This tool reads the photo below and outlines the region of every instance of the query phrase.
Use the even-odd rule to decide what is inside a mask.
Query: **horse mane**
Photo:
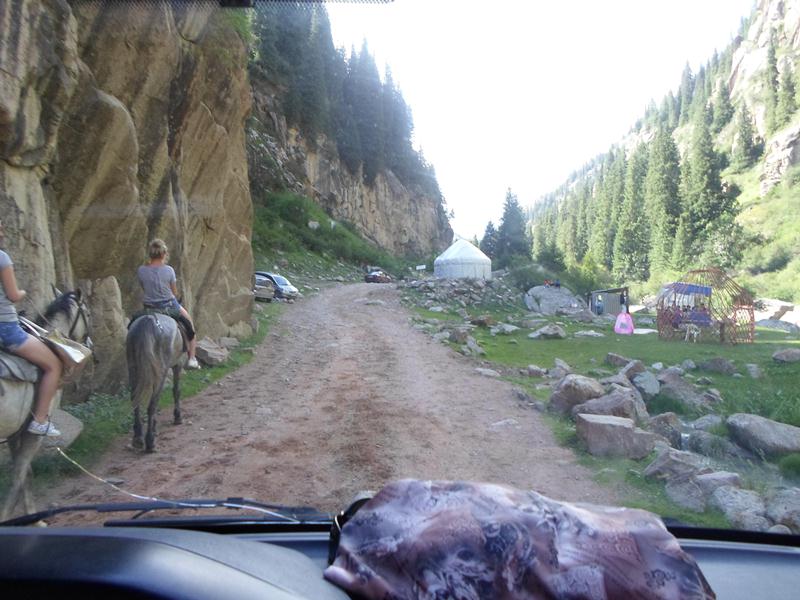
[[[69,313],[73,303],[78,303],[77,293],[75,291],[71,291],[62,294],[51,303],[47,307],[44,314],[44,319],[49,319],[60,313]]]

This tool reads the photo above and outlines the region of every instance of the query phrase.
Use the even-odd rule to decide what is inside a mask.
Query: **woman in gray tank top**
[[[34,364],[42,370],[32,413],[33,417],[27,431],[37,435],[60,436],[61,432],[50,422],[49,414],[53,398],[58,388],[62,370],[61,362],[57,357],[43,342],[27,333],[20,327],[17,312],[14,304],[23,300],[27,296],[26,291],[18,288],[12,261],[7,253],[0,249],[0,349],[19,356]],[[5,234],[2,222],[0,220],[0,245],[4,246]]]
[[[162,309],[172,309],[180,312],[182,316],[188,320],[195,331],[193,322],[188,312],[177,300],[177,289],[176,276],[172,267],[166,264],[168,253],[168,248],[163,240],[156,238],[151,241],[148,246],[149,263],[138,267],[137,274],[144,293],[143,301],[145,308]],[[196,348],[196,336],[187,342],[187,350],[189,358],[185,366],[190,369],[200,369],[199,364],[195,356]]]

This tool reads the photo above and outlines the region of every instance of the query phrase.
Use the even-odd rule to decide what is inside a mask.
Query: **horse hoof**
[[[132,448],[140,450],[144,448],[144,444],[143,440],[139,439],[133,439],[132,444]]]
[[[154,453],[156,452],[156,448],[153,446],[149,446],[151,447],[147,447],[145,450],[146,453]]]
[[[175,417],[174,420],[174,425],[181,425],[183,422],[181,417]]]

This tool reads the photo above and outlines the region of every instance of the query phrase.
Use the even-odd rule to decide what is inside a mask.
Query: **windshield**
[[[0,439],[45,435],[28,472],[0,445],[0,492],[9,516],[32,511],[13,483],[28,478],[36,508],[115,501],[249,498],[268,504],[339,511],[355,493],[405,478],[494,482],[568,501],[638,507],[687,524],[800,533],[793,502],[800,496],[800,293],[799,131],[797,2],[736,0],[658,4],[637,2],[493,3],[398,1],[382,3],[256,2],[252,8],[222,7],[216,2],[33,3],[1,20],[0,199],[3,220]],[[15,325],[20,313],[89,347],[97,360],[71,364],[34,390],[39,372],[18,355],[28,333]],[[53,515],[53,524],[97,524],[104,514]],[[268,282],[257,271],[296,289],[255,290]],[[53,304],[54,289],[77,293]],[[155,429],[146,416],[158,407]]]

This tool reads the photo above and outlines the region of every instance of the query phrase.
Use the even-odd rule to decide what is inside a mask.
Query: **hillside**
[[[653,292],[664,282],[690,269],[713,265],[726,269],[757,295],[800,302],[800,212],[798,204],[800,125],[797,64],[800,57],[800,2],[761,0],[752,14],[742,20],[740,31],[727,48],[713,56],[695,72],[687,64],[677,88],[658,102],[653,101],[635,125],[612,149],[578,169],[560,188],[539,201],[531,210],[535,259],[551,268],[569,268],[591,274],[598,281],[633,285],[639,292]]]

